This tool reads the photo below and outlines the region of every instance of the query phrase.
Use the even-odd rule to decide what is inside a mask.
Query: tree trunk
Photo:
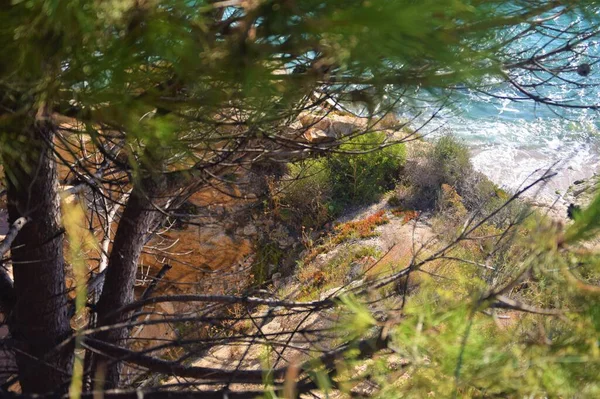
[[[153,202],[159,197],[159,193],[164,193],[164,178],[160,177],[153,179],[149,177],[139,181],[135,186],[130,196],[118,226],[108,264],[103,290],[96,308],[99,327],[108,326],[125,321],[131,316],[131,312],[114,316],[110,316],[114,311],[132,302],[134,293],[134,286],[137,267],[143,246],[147,237],[161,214],[157,210],[156,206],[161,206],[161,201]],[[122,362],[114,361],[106,357],[97,356],[92,362],[92,370],[95,389],[110,389],[118,387],[122,369]],[[95,338],[114,344],[125,345],[129,329],[125,327],[120,327],[98,334]]]
[[[70,335],[71,331],[68,313],[63,252],[63,236],[60,224],[60,210],[56,164],[51,147],[56,129],[49,120],[37,118],[27,130],[16,135],[14,148],[5,151],[3,158],[8,185],[7,192],[9,219],[11,224],[21,217],[26,217],[30,220],[19,232],[11,246],[11,256],[13,265],[15,305],[9,319],[10,332],[16,343],[16,357],[21,387],[24,393],[66,392],[70,378],[73,356],[73,346],[66,346],[56,350],[57,345]]]

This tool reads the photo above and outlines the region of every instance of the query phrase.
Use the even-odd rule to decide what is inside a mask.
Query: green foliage
[[[359,301],[356,297],[351,294],[345,294],[341,296],[340,300],[344,308],[349,311],[349,317],[342,324],[347,337],[355,338],[363,336],[365,334],[373,327],[378,324],[367,307]]]
[[[419,162],[406,168],[405,179],[409,186],[410,194],[406,200],[410,206],[419,209],[425,209],[434,207],[440,197],[443,184],[453,187],[460,195],[473,173],[470,158],[469,151],[466,145],[451,135],[445,135],[435,141],[433,145],[427,147],[421,155]]]
[[[331,288],[342,285],[349,280],[354,280],[367,267],[377,259],[381,254],[376,248],[369,246],[356,244],[343,247],[340,251],[335,253],[324,265],[318,265],[317,262],[312,262],[306,265],[302,264],[297,273],[297,278],[302,285],[302,299],[313,299],[318,298],[319,293]]]
[[[418,290],[409,296],[402,312],[402,319],[391,327],[392,341],[387,350],[372,361],[361,361],[348,356],[346,368],[362,369],[362,374],[375,382],[379,388],[375,397],[384,398],[460,397],[465,398],[500,397],[559,397],[594,398],[600,394],[600,384],[596,376],[600,373],[600,267],[600,258],[596,252],[583,249],[571,241],[568,247],[564,245],[564,227],[533,214],[524,223],[508,232],[490,222],[480,226],[473,234],[475,238],[460,242],[445,253],[446,261],[437,259],[433,274],[422,280]],[[515,309],[494,309],[490,306],[498,299],[492,292],[501,292],[515,301]],[[596,227],[593,223],[577,227],[581,239],[589,238]],[[361,377],[351,374],[347,378],[359,381]],[[362,327],[363,337],[370,333]],[[353,385],[343,387],[348,393]]]
[[[437,140],[433,148],[432,157],[433,166],[438,170],[439,175],[438,180],[443,183],[456,187],[459,191],[465,183],[465,179],[472,171],[472,166],[470,160],[470,155],[468,147],[462,142],[453,136],[448,134],[443,136]]]
[[[403,145],[394,145],[379,149],[380,146],[384,146],[386,141],[386,133],[376,132],[354,138],[348,143],[341,146],[339,150],[353,154],[336,154],[326,157],[324,161],[329,172],[332,194],[335,201],[344,204],[364,204],[374,201],[383,193],[394,187],[397,180],[398,174],[406,159],[405,149]]]
[[[254,253],[255,257],[251,270],[255,285],[260,285],[268,281],[270,269],[276,269],[283,257],[284,253],[275,242],[269,241],[263,241],[256,244]]]
[[[296,226],[303,226],[308,229],[321,227],[335,215],[336,210],[331,203],[332,199],[329,171],[321,160],[313,160],[289,164],[287,174],[280,183],[279,191],[276,195],[281,205],[280,216],[285,221],[289,221]]]
[[[358,154],[330,154],[322,158],[289,164],[287,174],[280,184],[280,191],[276,194],[282,209],[280,213],[284,221],[290,221],[297,226],[303,226],[307,228],[317,228],[339,215],[344,206],[351,204],[366,204],[378,198],[383,193],[393,187],[400,171],[406,160],[404,145],[396,145],[380,148],[385,143],[386,137],[385,133],[378,132],[360,136],[341,146],[340,151]]]
[[[170,0],[158,1],[27,0],[13,2],[2,10],[0,44],[8,55],[0,68],[0,80],[9,109],[35,113],[38,105],[45,103],[58,113],[75,112],[86,121],[87,134],[99,136],[98,125],[110,126],[125,132],[132,163],[140,161],[150,167],[157,158],[168,159],[187,148],[187,158],[178,155],[179,166],[188,166],[198,160],[210,162],[193,151],[213,149],[220,136],[230,137],[228,129],[215,129],[214,115],[226,116],[223,110],[241,110],[244,121],[265,134],[274,126],[289,123],[289,115],[302,106],[304,97],[319,85],[352,86],[358,79],[370,87],[370,104],[390,96],[385,91],[415,87],[430,89],[449,86],[454,83],[475,84],[485,77],[501,76],[504,62],[492,37],[499,29],[519,25],[529,16],[543,13],[552,8],[543,1],[506,7],[498,0],[473,5],[453,0],[416,2],[409,0],[382,2],[305,0],[282,4],[270,1],[253,3],[235,2],[230,5],[205,1]],[[1,122],[18,131],[9,119],[18,124],[22,115],[16,115]],[[334,71],[335,81],[329,82],[323,71]],[[282,78],[291,68],[297,72],[293,78]],[[243,20],[248,29],[233,29]],[[150,122],[147,115],[156,111],[155,120]],[[515,18],[521,9],[524,17]]]
[[[582,212],[575,216],[575,223],[568,229],[566,239],[569,241],[575,242],[579,240],[585,240],[594,237],[600,229],[600,194],[598,194],[591,204]]]
[[[563,344],[549,345],[537,345],[512,335],[525,326],[534,327],[533,318],[525,317],[520,325],[498,326],[491,317],[480,314],[474,314],[468,306],[457,304],[449,308],[427,305],[407,308],[407,318],[395,331],[393,348],[410,365],[405,371],[411,376],[398,385],[387,379],[381,398],[393,392],[397,396],[417,398],[435,395],[441,397],[573,397],[578,394],[588,398],[598,393],[599,386],[593,382],[599,369],[593,360],[588,362],[570,356]],[[582,351],[588,346],[577,348]],[[432,303],[427,299],[423,303]]]
[[[597,380],[600,366],[598,298],[586,297],[587,303],[578,300],[575,291],[563,290],[564,306],[578,304],[578,311],[557,317],[529,314],[516,311],[496,311],[493,317],[482,312],[488,306],[479,302],[487,284],[478,277],[476,268],[462,265],[453,275],[438,270],[445,278],[426,280],[404,306],[402,319],[391,328],[392,341],[389,346],[392,353],[386,352],[369,362],[347,359],[347,368],[362,369],[362,375],[375,382],[379,388],[375,397],[384,398],[460,397],[465,398],[500,397],[570,397],[593,398],[600,394],[600,385]],[[528,296],[527,302],[540,306],[549,305]],[[362,326],[363,338],[369,331]],[[549,289],[539,282],[541,289],[545,291]],[[362,381],[354,373],[353,381]],[[346,320],[343,327],[351,328]]]

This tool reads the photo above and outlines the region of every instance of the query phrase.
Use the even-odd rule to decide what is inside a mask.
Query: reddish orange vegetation
[[[314,292],[314,288],[320,288],[324,286],[326,282],[327,278],[326,274],[320,270],[316,270],[312,267],[305,270],[301,270],[298,277],[301,282],[301,291],[302,295],[309,295]]]
[[[420,214],[418,211],[410,210],[405,210],[400,207],[396,208],[395,208],[391,211],[394,216],[403,218],[403,224],[405,224],[415,219],[417,219]]]
[[[314,272],[310,281],[312,282],[313,286],[319,287],[323,285],[325,283],[326,277],[324,273],[319,270]]]
[[[403,219],[403,223],[405,224],[409,222],[418,218],[420,213],[417,211],[412,210],[410,211],[405,211],[404,214]]]
[[[389,219],[385,214],[385,210],[381,210],[362,220],[349,222],[341,224],[335,227],[336,235],[335,240],[337,244],[352,238],[367,238],[375,235],[374,231],[377,226],[389,223]]]
[[[348,222],[335,226],[333,233],[327,236],[320,245],[308,248],[310,252],[303,258],[304,262],[309,263],[318,255],[331,249],[335,246],[341,243],[355,238],[362,239],[376,236],[375,229],[377,226],[389,223],[389,219],[384,210],[381,210],[362,220]]]

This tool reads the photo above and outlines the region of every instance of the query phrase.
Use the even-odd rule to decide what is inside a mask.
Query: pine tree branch
[[[366,358],[383,349],[387,348],[390,339],[384,328],[380,328],[376,335],[356,342],[349,342],[323,354],[316,363],[313,359],[301,364],[278,368],[273,370],[231,370],[193,366],[164,360],[141,354],[131,350],[91,338],[86,338],[84,346],[93,351],[112,358],[116,361],[122,361],[140,366],[154,372],[185,378],[190,378],[202,380],[229,382],[232,378],[237,383],[262,383],[266,378],[281,382],[288,372],[288,367],[298,367],[301,372],[306,372],[312,369],[317,363],[328,369],[334,369],[336,362],[350,349],[358,350],[357,358]]]
[[[16,298],[15,295],[13,281],[4,268],[0,263],[0,310],[6,315],[10,313],[15,303]],[[3,257],[7,253],[22,227],[30,220],[26,217],[20,217],[13,223],[2,242],[0,242],[0,257]]]
[[[0,256],[4,256],[9,249],[12,243],[20,231],[30,220],[26,217],[20,217],[13,223],[2,242],[0,242]]]

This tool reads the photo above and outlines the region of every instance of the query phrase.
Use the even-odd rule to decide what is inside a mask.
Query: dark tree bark
[[[52,144],[55,132],[52,122],[38,115],[26,130],[15,135],[15,148],[7,151],[3,158],[8,183],[7,192],[9,219],[10,224],[24,216],[30,221],[22,227],[11,246],[14,280],[14,307],[9,317],[10,332],[16,343],[16,358],[19,371],[19,382],[24,393],[42,393],[66,389],[70,378],[73,356],[73,347],[63,346],[60,350],[55,347],[71,334],[67,303],[63,249],[63,237],[60,221],[60,209],[56,163],[53,156]]]
[[[10,314],[10,313],[14,307],[15,299],[14,288],[12,280],[6,271],[0,265],[0,313],[6,314]]]
[[[157,207],[162,205],[158,195],[164,193],[165,180],[163,176],[145,178],[137,182],[127,203],[118,226],[109,260],[101,296],[96,308],[99,327],[108,326],[128,320],[131,316],[131,312],[113,316],[109,316],[114,310],[122,307],[132,302],[134,294],[134,286],[137,267],[143,246],[161,214]],[[97,374],[104,377],[94,383],[96,389],[110,389],[118,387],[122,369],[122,363],[113,361],[107,357],[97,356],[92,361],[92,378],[97,378]],[[129,330],[126,326],[110,329],[97,335],[97,339],[110,343],[125,345]]]

